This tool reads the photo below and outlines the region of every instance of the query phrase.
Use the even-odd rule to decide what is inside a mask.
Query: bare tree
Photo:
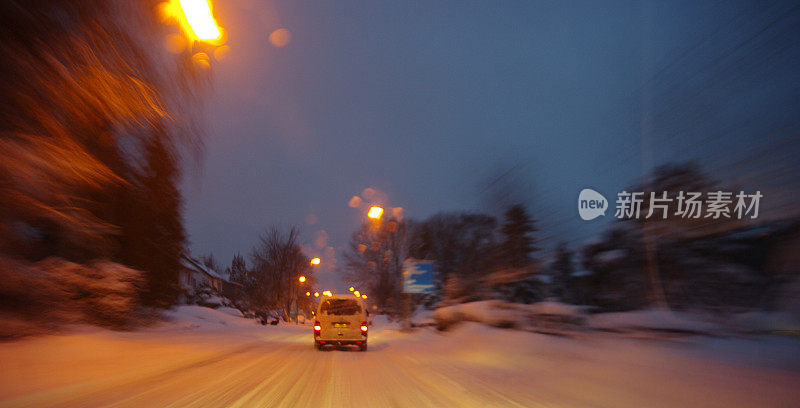
[[[367,289],[378,306],[396,312],[400,311],[401,301],[402,279],[402,264],[407,256],[407,225],[404,221],[391,217],[386,220],[367,221],[362,224],[361,228],[352,235],[349,250],[345,252],[346,270],[345,277],[351,282]]]
[[[249,284],[250,297],[253,304],[261,309],[278,310],[287,321],[294,305],[300,295],[298,281],[299,276],[306,276],[308,283],[312,282],[310,260],[302,251],[300,240],[300,231],[296,226],[285,230],[277,226],[272,226],[259,236],[259,242],[251,253],[250,258],[252,269],[248,272],[252,275]]]

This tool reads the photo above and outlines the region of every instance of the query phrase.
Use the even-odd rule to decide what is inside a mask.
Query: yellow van
[[[338,346],[343,345],[357,345],[361,351],[366,351],[368,334],[367,312],[361,299],[350,295],[335,295],[320,300],[317,310],[314,325],[314,345],[319,350],[328,345]]]

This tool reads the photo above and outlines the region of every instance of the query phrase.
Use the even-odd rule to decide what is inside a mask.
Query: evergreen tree
[[[186,239],[181,217],[182,202],[180,193],[177,187],[178,171],[176,161],[160,137],[151,139],[146,147],[145,157],[146,163],[140,174],[128,190],[130,197],[127,214],[120,222],[121,235],[120,258],[128,265],[146,272],[147,282],[141,298],[148,304],[162,307],[173,303],[178,295],[178,272],[180,268]]]
[[[509,208],[504,214],[504,222],[501,228],[503,239],[499,246],[500,264],[515,268],[521,268],[531,265],[533,261],[531,254],[536,251],[535,240],[532,235],[537,230],[525,207],[520,204],[516,204]]]
[[[543,299],[545,292],[543,285],[532,267],[535,263],[531,253],[537,250],[533,233],[537,231],[532,220],[524,206],[519,203],[510,207],[504,214],[504,220],[500,230],[502,239],[498,246],[497,256],[499,256],[497,263],[501,268],[516,270],[508,276],[514,276],[513,281],[504,284],[497,288],[508,301],[527,303]]]
[[[246,262],[243,256],[239,253],[234,255],[231,264],[229,268],[229,276],[231,281],[240,283],[246,278],[248,274]]]
[[[571,287],[571,278],[574,271],[573,260],[573,253],[563,242],[558,245],[556,252],[556,259],[552,266],[553,280],[553,294],[562,301],[570,302],[574,302],[574,292]]]

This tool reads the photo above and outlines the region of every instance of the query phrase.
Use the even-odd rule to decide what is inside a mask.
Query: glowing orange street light
[[[381,217],[384,210],[381,207],[377,206],[373,206],[369,209],[368,213],[368,217],[374,219],[378,219]]]
[[[213,41],[220,39],[222,33],[213,17],[209,0],[177,0],[181,10],[185,17],[185,22],[191,32],[198,40]]]
[[[354,295],[357,297],[360,297],[360,292],[358,291],[354,291]]]
[[[308,290],[306,293],[306,296],[310,296],[311,294]]]
[[[352,292],[356,289],[355,288],[351,286],[350,288],[349,286],[349,291]]]
[[[300,276],[298,279],[300,283],[302,283],[306,282],[306,277],[304,276]]]
[[[321,263],[321,259],[319,257],[315,257],[309,262],[313,265],[319,265]]]
[[[362,294],[361,296],[363,299],[367,299],[367,295],[366,294]]]
[[[314,296],[317,297],[319,297],[319,292],[314,292]]]

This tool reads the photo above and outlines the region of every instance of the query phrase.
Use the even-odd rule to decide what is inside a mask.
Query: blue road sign
[[[417,260],[410,258],[403,262],[403,293],[430,293],[434,292],[433,275],[435,261],[426,260]]]

